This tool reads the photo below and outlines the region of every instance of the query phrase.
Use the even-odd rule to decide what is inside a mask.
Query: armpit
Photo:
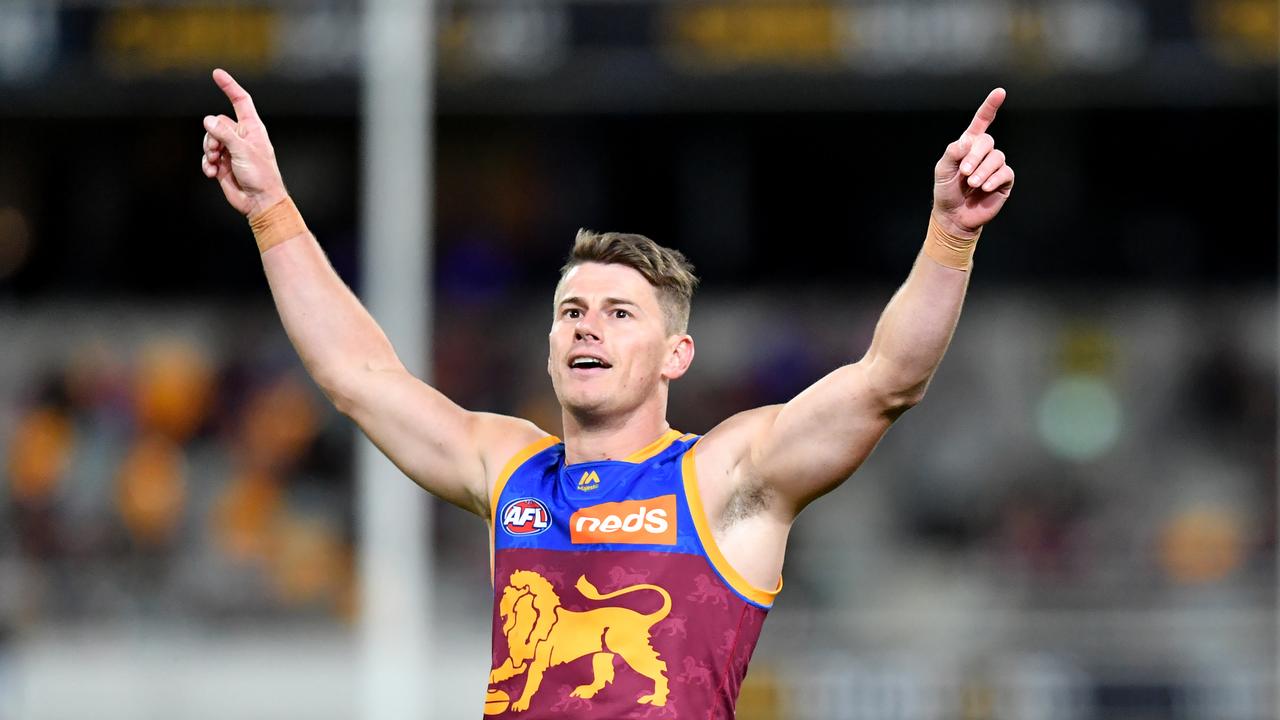
[[[722,531],[727,530],[737,523],[763,513],[768,507],[770,501],[775,494],[775,490],[763,484],[752,483],[737,490],[729,498],[717,526],[717,530]]]

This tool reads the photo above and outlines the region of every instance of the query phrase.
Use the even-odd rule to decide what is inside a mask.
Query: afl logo
[[[503,509],[501,515],[502,526],[507,533],[516,536],[528,536],[540,534],[548,529],[551,525],[551,516],[546,506],[540,500],[533,498],[522,498],[509,502]]]

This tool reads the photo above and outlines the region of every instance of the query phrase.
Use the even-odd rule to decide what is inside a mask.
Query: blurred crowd
[[[68,346],[68,352],[26,364],[20,377],[6,377],[2,386],[15,393],[3,403],[3,488],[0,507],[0,612],[6,620],[24,627],[52,620],[127,620],[159,615],[210,618],[295,614],[345,618],[352,612],[350,431],[339,423],[294,361],[251,361],[181,334],[158,329],[137,346],[119,345],[95,331]],[[49,325],[49,334],[62,334],[74,320]]]

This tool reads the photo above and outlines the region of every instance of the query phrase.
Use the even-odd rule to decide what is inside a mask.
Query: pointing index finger
[[[1006,96],[1006,91],[1002,88],[996,88],[990,92],[984,102],[978,110],[964,134],[975,136],[984,133],[995,119],[997,111],[1002,104]]]
[[[231,75],[220,68],[213,70],[213,80],[224,93],[231,103],[236,113],[237,121],[241,122],[258,118],[256,110],[250,96],[236,81]]]

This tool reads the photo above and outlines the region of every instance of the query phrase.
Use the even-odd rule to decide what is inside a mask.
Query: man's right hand
[[[258,116],[250,96],[226,71],[216,68],[211,76],[230,101],[236,115],[235,121],[226,115],[206,116],[203,122],[205,130],[201,168],[208,178],[217,179],[229,204],[245,216],[252,218],[285,198],[287,194],[266,129]]]

